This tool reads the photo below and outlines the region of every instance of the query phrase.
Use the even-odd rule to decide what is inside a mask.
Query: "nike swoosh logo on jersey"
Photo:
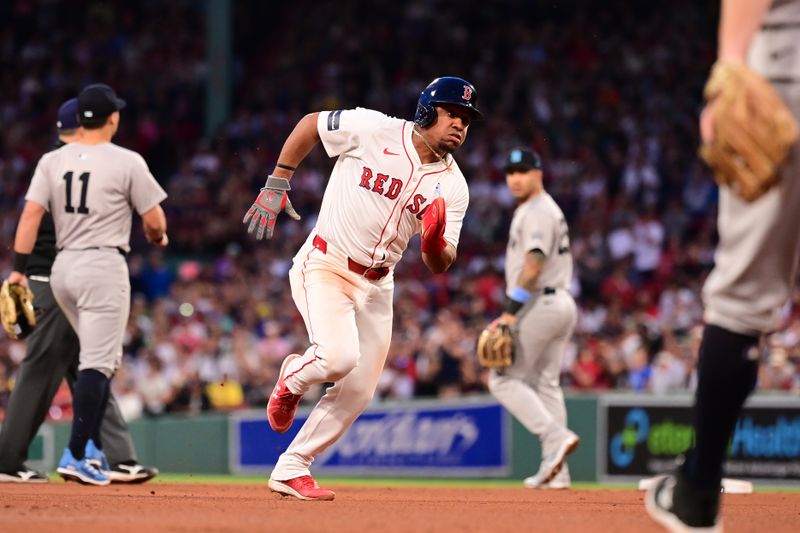
[[[389,155],[398,156],[401,154],[389,151],[388,147],[386,148],[384,148],[383,152],[385,155]]]

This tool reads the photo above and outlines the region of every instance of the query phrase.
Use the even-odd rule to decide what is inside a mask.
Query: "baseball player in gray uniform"
[[[566,408],[559,380],[563,353],[576,324],[576,305],[568,289],[574,268],[569,246],[568,227],[561,209],[543,187],[541,164],[538,154],[529,148],[522,147],[511,150],[504,168],[509,189],[518,202],[511,225],[505,260],[505,270],[507,302],[505,311],[496,321],[510,325],[517,332],[513,365],[501,370],[492,370],[489,379],[489,389],[499,402],[532,433],[538,436],[542,444],[542,458],[538,473],[524,480],[525,486],[532,488],[567,488],[570,484],[569,472],[565,467],[565,459],[579,444],[579,437],[567,428]]]
[[[740,198],[727,187],[721,187],[718,212],[719,242],[714,267],[703,288],[705,326],[699,351],[698,378],[694,411],[695,446],[675,472],[662,478],[648,493],[645,505],[650,516],[671,531],[722,531],[719,515],[720,490],[724,457],[744,402],[755,386],[758,374],[759,344],[763,335],[779,327],[779,312],[787,301],[794,286],[800,231],[800,155],[796,142],[780,170],[781,181],[757,200],[750,203]],[[722,0],[717,64],[748,65],[771,83],[797,119],[800,114],[800,0]],[[704,141],[709,142],[714,134],[714,103],[712,99],[701,115],[700,128]]]
[[[80,347],[78,337],[54,299],[49,280],[56,253],[56,239],[52,216],[46,212],[39,227],[36,243],[25,270],[34,297],[37,325],[26,340],[26,355],[21,364],[0,431],[0,482],[19,483],[41,483],[49,481],[47,475],[25,466],[29,447],[45,418],[54,397],[65,376],[71,389],[78,377],[78,364]],[[108,460],[108,471],[112,482],[137,483],[147,481],[158,474],[158,469],[138,464],[135,448],[127,425],[112,394],[104,414],[101,433],[101,446]],[[83,131],[79,126],[77,98],[71,98],[60,107],[56,124],[58,133],[58,148],[81,138]]]
[[[130,305],[130,281],[125,256],[129,250],[133,208],[142,216],[145,233],[150,243],[163,247],[168,244],[165,215],[159,204],[167,197],[139,154],[110,143],[119,126],[120,111],[125,104],[108,85],[96,84],[85,87],[78,97],[79,121],[85,132],[80,140],[44,155],[39,162],[31,182],[16,234],[14,267],[8,282],[27,284],[24,273],[44,212],[49,211],[54,220],[58,253],[52,268],[50,281],[54,296],[80,340],[79,375],[73,390],[74,415],[69,445],[64,451],[56,471],[66,479],[94,485],[105,485],[111,482],[106,471],[96,468],[86,449],[106,462],[101,448],[99,431],[110,391],[110,380],[121,361],[122,341]]]

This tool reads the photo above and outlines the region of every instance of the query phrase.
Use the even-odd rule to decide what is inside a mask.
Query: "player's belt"
[[[29,280],[46,283],[49,283],[50,279],[49,276],[35,275],[31,275],[27,277]]]
[[[550,287],[544,287],[543,290],[543,294],[546,295],[552,295],[556,293],[556,288]]]
[[[787,22],[768,23],[761,26],[761,31],[777,31],[791,29],[800,29],[800,21],[785,21]]]
[[[368,280],[373,281],[379,280],[386,276],[390,271],[390,267],[367,267],[360,264],[348,257],[348,269],[353,272],[363,277]],[[316,235],[313,240],[313,246],[325,254],[327,254],[327,243],[323,238],[318,235]]]
[[[122,247],[104,246],[92,246],[94,247],[78,248],[59,248],[58,251],[75,251],[98,250],[115,250],[124,257],[127,257],[128,253]]]

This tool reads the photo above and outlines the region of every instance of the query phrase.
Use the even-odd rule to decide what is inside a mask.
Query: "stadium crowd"
[[[207,72],[204,12],[197,2],[4,2],[0,6],[0,57],[6,66],[0,74],[0,269],[4,278],[11,267],[11,244],[26,188],[38,158],[54,144],[55,109],[87,82],[109,82],[128,103],[116,142],[141,152],[170,196],[166,203],[171,244],[166,253],[149,251],[140,232],[134,234],[130,264],[133,298],[123,365],[113,381],[114,391],[127,418],[171,412],[186,413],[265,405],[283,356],[306,346],[306,331],[289,294],[287,272],[294,254],[313,225],[331,163],[319,148],[306,160],[293,180],[291,198],[304,220],[281,219],[273,241],[257,243],[247,237],[240,220],[275,161],[280,143],[303,113],[319,109],[363,106],[410,118],[418,92],[436,75],[456,74],[474,81],[486,120],[475,124],[457,159],[470,184],[471,200],[455,266],[444,275],[430,275],[420,260],[417,239],[397,268],[394,337],[379,389],[380,399],[461,395],[485,391],[485,375],[474,359],[475,340],[483,325],[500,313],[504,298],[503,255],[513,204],[499,167],[509,148],[522,143],[542,153],[547,187],[567,215],[576,265],[572,290],[579,304],[579,323],[563,363],[562,382],[574,391],[613,389],[661,393],[692,388],[701,312],[700,286],[714,259],[716,186],[696,156],[696,120],[704,80],[713,57],[714,8],[686,0],[671,1],[669,10],[652,9],[649,3],[610,1],[597,13],[584,1],[569,9],[509,1],[503,10],[480,3],[465,11],[460,4],[434,1],[381,2],[367,10],[356,0],[316,5],[313,18],[295,3],[236,2],[234,10],[234,94],[230,119],[211,136],[203,135]],[[786,329],[769,337],[758,385],[763,389],[800,392],[800,306],[786,306]],[[25,346],[0,337],[0,417]],[[51,418],[69,417],[69,392],[61,391],[51,411]],[[282,20],[265,34],[263,20]]]

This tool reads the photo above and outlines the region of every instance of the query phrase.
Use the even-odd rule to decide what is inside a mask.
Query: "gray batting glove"
[[[280,211],[285,211],[293,220],[301,220],[300,216],[293,207],[288,197],[289,183],[288,179],[269,176],[259,195],[244,217],[243,223],[249,223],[247,232],[251,234],[255,231],[256,239],[260,240],[265,237],[269,239],[272,237],[277,216]]]

